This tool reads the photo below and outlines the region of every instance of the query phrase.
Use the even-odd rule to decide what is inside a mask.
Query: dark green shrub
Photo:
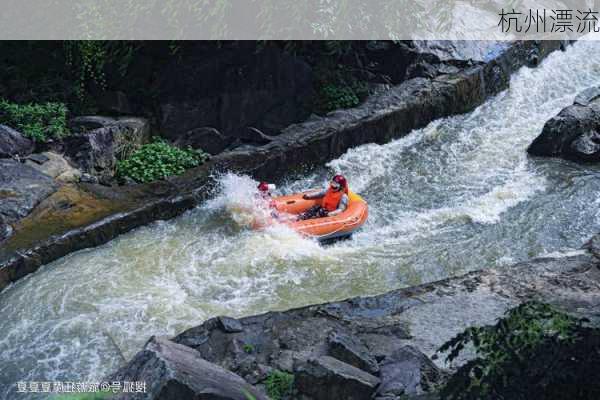
[[[185,170],[199,165],[208,159],[208,155],[201,151],[196,151],[190,148],[182,149],[173,146],[161,140],[157,140],[152,143],[144,145],[133,153],[130,157],[117,163],[117,176],[122,177],[128,176],[139,182],[148,182],[165,178],[169,176],[182,174]]]
[[[472,345],[479,356],[460,367],[440,391],[442,399],[463,400],[488,399],[600,399],[600,330],[584,326],[587,320],[574,318],[557,310],[549,305],[536,302],[527,302],[511,310],[493,326],[471,327],[444,344],[439,351],[450,351],[447,360],[452,362],[467,345]]]
[[[11,103],[5,100],[0,100],[0,122],[20,131],[26,136],[38,142],[44,142],[51,138],[54,139],[63,137],[69,134],[67,126],[67,117],[68,111],[65,105],[61,103],[54,103],[50,102],[41,104],[19,104]]]
[[[293,375],[282,371],[274,370],[267,377],[265,381],[265,385],[267,393],[271,400],[279,400],[283,398],[292,394],[294,379]]]
[[[315,103],[317,112],[322,114],[334,110],[354,107],[358,105],[366,96],[368,92],[368,87],[367,83],[356,78],[351,70],[341,65],[331,66],[325,65],[318,66],[316,75],[319,76],[316,89],[317,98]]]

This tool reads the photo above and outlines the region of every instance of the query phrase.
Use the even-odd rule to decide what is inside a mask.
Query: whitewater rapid
[[[360,146],[306,176],[288,176],[279,186],[282,193],[322,186],[335,171],[346,175],[352,188],[369,202],[370,216],[364,228],[350,239],[327,247],[302,238],[282,226],[258,232],[244,228],[247,217],[242,210],[257,183],[249,177],[229,174],[220,178],[221,188],[210,201],[174,220],[158,222],[123,235],[105,245],[71,254],[20,280],[0,295],[0,399],[12,399],[19,381],[94,381],[132,357],[152,334],[172,336],[215,315],[241,316],[361,295],[370,295],[401,287],[427,282],[477,269],[502,266],[540,255],[577,250],[588,237],[600,230],[600,169],[559,160],[529,158],[525,151],[547,120],[570,103],[579,91],[600,82],[600,51],[597,42],[578,42],[563,53],[553,53],[536,69],[524,68],[514,75],[509,88],[469,114],[439,120],[389,144]]]

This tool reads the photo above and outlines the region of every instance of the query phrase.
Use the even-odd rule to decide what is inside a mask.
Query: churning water
[[[351,187],[369,201],[371,215],[365,227],[350,240],[323,247],[280,226],[260,233],[243,228],[244,215],[240,208],[257,184],[248,177],[229,175],[221,177],[222,189],[212,200],[174,220],[152,224],[122,236],[101,247],[73,253],[24,278],[0,294],[0,399],[14,398],[18,381],[95,381],[134,355],[151,334],[173,335],[217,314],[239,316],[345,298],[350,296],[375,294],[391,289],[431,281],[472,270],[504,265],[547,253],[575,249],[600,228],[600,169],[561,161],[528,158],[525,151],[547,120],[572,101],[578,91],[600,82],[600,44],[580,41],[563,53],[554,53],[537,69],[524,68],[513,77],[510,88],[469,114],[440,120],[389,144],[359,146],[315,173],[281,185],[284,192],[322,185],[335,170],[348,176]]]

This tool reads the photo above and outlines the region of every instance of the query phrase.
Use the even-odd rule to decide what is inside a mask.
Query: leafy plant
[[[585,327],[587,320],[575,318],[559,311],[548,304],[536,302],[528,302],[510,310],[494,326],[471,327],[444,344],[438,351],[448,352],[447,361],[452,362],[466,346],[473,345],[478,357],[461,366],[445,385],[440,392],[443,399],[461,400],[490,399],[577,399],[600,398],[600,372],[598,366],[600,355],[600,330]]]
[[[358,79],[354,76],[353,71],[343,65],[329,66],[325,63],[317,68],[317,75],[321,77],[317,82],[317,88],[316,111],[320,113],[326,113],[333,110],[354,107],[359,104],[368,92],[368,88],[367,83]]]
[[[248,354],[249,354],[253,353],[255,349],[253,345],[251,344],[244,344],[243,347],[244,352]]]
[[[173,146],[159,139],[149,144],[144,145],[138,150],[134,151],[130,157],[117,163],[117,176],[122,177],[128,176],[139,182],[148,182],[165,178],[169,176],[182,174],[185,170],[199,165],[208,159],[208,155],[201,151],[197,151],[190,148],[182,149]]]
[[[20,131],[26,136],[38,142],[44,142],[51,138],[60,138],[69,134],[67,126],[67,116],[68,112],[67,108],[64,104],[51,102],[40,104],[21,104],[11,103],[5,100],[0,100],[0,122]]]
[[[283,398],[292,394],[294,379],[293,375],[282,371],[274,370],[267,377],[265,381],[266,390],[269,397],[273,400],[279,400]]]

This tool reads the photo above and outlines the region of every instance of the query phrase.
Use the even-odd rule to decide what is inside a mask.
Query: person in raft
[[[276,188],[276,186],[263,181],[264,182],[260,182],[257,188],[258,190],[258,197],[264,199],[262,200],[270,201],[272,197],[272,193]]]
[[[331,181],[328,189],[313,193],[303,195],[303,199],[314,199],[321,198],[323,199],[321,205],[316,205],[299,215],[299,220],[303,220],[337,215],[346,210],[349,201],[348,192],[348,185],[346,179],[341,175],[335,175]]]

